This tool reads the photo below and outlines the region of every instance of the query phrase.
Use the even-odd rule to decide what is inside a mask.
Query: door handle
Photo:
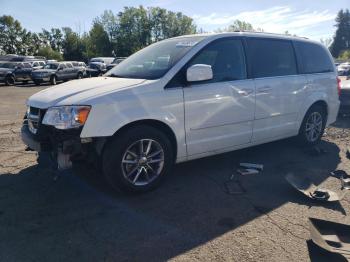
[[[269,91],[270,91],[274,88],[270,87],[261,87],[263,88],[259,88],[257,92],[260,93],[269,93]]]
[[[254,92],[254,90],[252,89],[241,89],[237,91],[238,94],[244,96],[248,96]]]

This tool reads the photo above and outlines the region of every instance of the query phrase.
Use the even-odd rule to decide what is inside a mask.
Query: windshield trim
[[[104,76],[109,77],[117,77],[112,75],[118,75],[118,77],[125,78],[139,79],[152,80],[161,79],[175,66],[194,48],[204,40],[207,39],[207,36],[199,35],[195,35],[190,37],[188,36],[183,36],[171,38],[154,43],[140,50],[122,61],[104,75]],[[125,64],[133,58],[135,59],[135,56],[147,48],[169,42],[174,42],[173,48],[180,46],[185,48],[188,47],[186,50],[183,50],[183,53],[180,52],[169,59],[176,59],[173,63],[169,65],[169,67],[165,69],[159,69],[160,73],[148,71],[152,74],[144,74],[147,72],[137,74],[137,73],[130,75],[126,73],[115,72],[120,68],[124,66],[125,68]],[[187,45],[182,44],[187,42]],[[134,64],[135,66],[138,64]],[[153,77],[152,72],[154,75]]]

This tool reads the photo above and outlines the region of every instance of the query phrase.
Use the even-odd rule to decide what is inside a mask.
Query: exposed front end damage
[[[42,124],[43,117],[47,109],[41,109],[33,107],[29,107],[25,115],[21,131],[22,140],[27,146],[27,150],[37,151],[39,155],[38,161],[42,157],[45,161],[50,160],[50,166],[58,170],[64,170],[72,167],[72,162],[82,160],[95,161],[98,156],[98,150],[100,143],[104,139],[100,140],[89,138],[80,138],[80,134],[82,130],[82,127],[63,130],[56,129],[55,127]]]

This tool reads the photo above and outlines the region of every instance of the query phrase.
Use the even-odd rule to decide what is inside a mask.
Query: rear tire
[[[79,72],[77,76],[77,79],[82,79],[83,78],[83,74]]]
[[[7,76],[5,79],[5,85],[9,86],[13,86],[15,83],[15,78],[12,76]]]
[[[174,163],[173,149],[171,143],[166,135],[162,132],[150,126],[144,125],[133,127],[113,138],[107,145],[102,156],[102,166],[103,172],[107,181],[114,189],[128,192],[137,193],[146,192],[156,188],[171,171]]]
[[[50,84],[52,85],[56,85],[57,83],[57,77],[55,76],[51,76],[50,80]]]
[[[313,146],[319,143],[322,137],[326,125],[327,117],[327,113],[325,108],[319,105],[313,105],[307,112],[304,118],[298,134],[298,139],[301,145],[306,146]]]

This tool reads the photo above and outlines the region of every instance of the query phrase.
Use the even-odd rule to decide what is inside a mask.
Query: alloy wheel
[[[306,137],[309,142],[314,142],[318,140],[322,132],[323,124],[323,120],[322,115],[318,112],[314,112],[310,114],[307,120],[305,128]]]
[[[122,171],[124,176],[129,182],[135,186],[144,186],[149,184],[157,178],[161,173],[163,169],[164,165],[164,151],[161,145],[157,141],[150,139],[142,139],[135,142],[128,147],[124,153],[121,164]]]

